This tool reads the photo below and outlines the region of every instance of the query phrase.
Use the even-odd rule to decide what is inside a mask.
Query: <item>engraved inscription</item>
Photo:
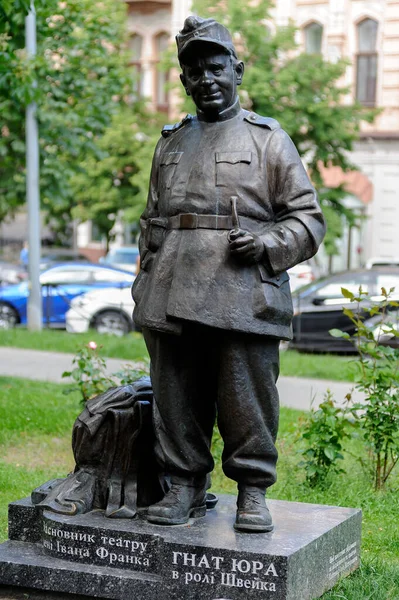
[[[78,532],[66,530],[48,526],[44,521],[43,526],[44,533],[51,537],[74,541],[83,542],[92,544],[95,543],[95,536],[92,534]]]
[[[44,521],[43,526],[43,535],[42,544],[46,553],[68,560],[86,562],[106,566],[113,566],[119,568],[135,568],[140,571],[150,571],[154,551],[157,546],[157,541],[146,541],[143,537],[131,535],[107,535],[103,530],[93,533],[75,528]]]
[[[353,566],[358,560],[358,542],[354,542],[349,544],[342,550],[329,558],[329,566],[328,575],[329,579],[333,579]]]
[[[96,555],[109,564],[109,565],[124,564],[134,565],[142,567],[143,566],[147,567],[151,565],[150,564],[149,559],[134,555],[129,555],[121,553],[111,552],[104,547],[101,547],[96,550]]]
[[[172,564],[171,579],[183,584],[192,586],[193,584],[222,586],[269,592],[276,592],[279,576],[274,562],[263,562],[259,560],[250,560],[213,555],[174,551],[172,555]]]

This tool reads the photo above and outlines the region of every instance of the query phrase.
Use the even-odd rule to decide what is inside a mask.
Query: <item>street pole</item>
[[[27,310],[28,329],[38,331],[42,330],[42,296],[40,282],[40,261],[41,247],[40,214],[39,169],[39,148],[38,127],[36,115],[36,103],[32,102],[27,106],[26,113],[26,193],[28,212],[28,231],[29,259],[28,264],[30,289]],[[28,56],[32,57],[36,55],[36,15],[33,0],[25,22],[26,36],[26,48]]]

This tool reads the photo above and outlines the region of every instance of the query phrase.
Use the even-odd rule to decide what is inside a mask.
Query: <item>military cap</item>
[[[236,51],[230,34],[226,27],[211,18],[205,19],[194,15],[189,17],[185,20],[183,29],[177,34],[176,39],[178,53],[178,57],[181,63],[183,56],[190,47],[191,50],[195,43],[210,43],[220,46],[229,53],[237,57]]]

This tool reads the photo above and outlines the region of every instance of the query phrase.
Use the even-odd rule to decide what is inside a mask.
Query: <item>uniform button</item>
[[[251,114],[250,117],[251,120],[256,120],[257,118],[255,114]]]
[[[279,281],[280,280],[280,276],[276,276],[276,280]]]

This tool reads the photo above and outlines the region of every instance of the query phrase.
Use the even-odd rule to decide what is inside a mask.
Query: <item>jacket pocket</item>
[[[172,184],[174,174],[175,174],[176,167],[179,163],[183,152],[166,152],[161,155],[160,160],[159,185],[160,190],[166,189],[170,189]]]
[[[148,250],[140,264],[140,269],[133,283],[132,288],[132,296],[136,306],[140,303],[145,291],[150,270],[155,257],[154,253]]]
[[[145,244],[148,249],[152,252],[156,252],[162,245],[166,230],[167,224],[167,218],[156,217],[148,219],[146,232],[145,237]]]
[[[216,186],[230,186],[235,182],[240,181],[249,176],[249,165],[251,164],[252,156],[251,151],[231,151],[229,152],[219,152],[215,154],[216,168]]]
[[[293,308],[289,282],[289,275],[285,271],[276,275],[270,275],[264,266],[260,264],[258,265],[259,273],[259,284],[255,287],[253,300],[254,304],[254,316],[262,319],[269,320],[273,323],[284,325],[290,325],[293,314]]]
[[[148,273],[141,269],[135,279],[132,288],[132,297],[136,305],[138,305],[142,297],[146,286],[146,282],[148,277]]]
[[[144,271],[148,272],[151,270],[151,266],[154,260],[155,256],[153,252],[152,251],[148,251],[145,255],[143,260],[140,265],[140,271],[138,272]]]
[[[142,299],[146,289],[149,274],[147,270],[141,268],[134,281],[132,287],[132,297],[135,303],[135,313],[138,313],[138,307]]]

